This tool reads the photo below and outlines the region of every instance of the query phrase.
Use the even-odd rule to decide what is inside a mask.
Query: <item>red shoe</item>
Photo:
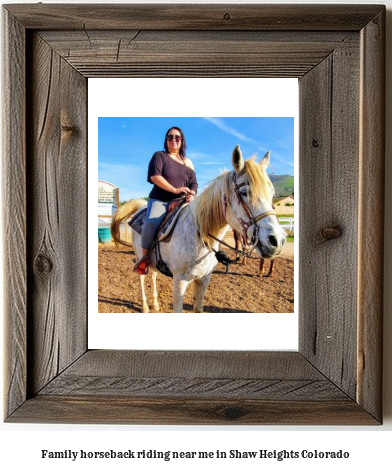
[[[142,259],[137,262],[134,267],[134,271],[140,275],[146,275],[148,272],[149,259],[147,255],[144,255]]]

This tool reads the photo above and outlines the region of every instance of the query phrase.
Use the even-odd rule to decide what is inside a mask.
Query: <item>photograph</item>
[[[163,313],[198,312],[221,313],[294,313],[294,158],[295,154],[294,117],[99,117],[98,122],[98,312],[103,313]]]

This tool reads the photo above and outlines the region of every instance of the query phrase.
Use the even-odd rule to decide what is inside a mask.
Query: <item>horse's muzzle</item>
[[[259,242],[256,248],[259,254],[263,258],[272,258],[279,255],[282,251],[284,245],[286,241],[286,237],[280,238],[273,234],[269,234],[264,242]]]

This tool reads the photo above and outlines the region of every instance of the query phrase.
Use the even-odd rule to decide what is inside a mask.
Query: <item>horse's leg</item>
[[[263,276],[264,272],[264,262],[265,262],[264,258],[260,258],[260,259],[259,276]]]
[[[145,275],[139,275],[140,279],[141,290],[142,304],[142,313],[149,313],[149,307],[148,307],[146,295],[145,290]]]
[[[233,234],[234,235],[235,247],[236,250],[239,250],[240,246],[240,241],[242,238],[238,235],[236,231],[234,231]],[[241,264],[246,264],[246,257],[243,257]]]
[[[183,301],[185,293],[190,281],[185,279],[179,276],[173,278],[173,313],[181,313],[183,310]]]
[[[153,271],[155,272],[152,272],[152,293],[153,299],[152,308],[154,313],[159,312],[160,309],[158,299],[157,287],[156,286],[157,272]]]
[[[274,258],[273,260],[271,260],[268,276],[269,277],[271,277],[273,275],[273,271],[275,262]]]
[[[211,276],[211,275],[208,276],[201,280],[195,280],[194,283],[194,312],[197,313],[202,313],[203,311],[203,305],[205,293],[208,286],[210,282]]]

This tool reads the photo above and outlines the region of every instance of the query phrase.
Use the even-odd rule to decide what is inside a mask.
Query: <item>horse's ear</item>
[[[237,145],[234,149],[232,153],[232,164],[234,169],[237,173],[241,171],[244,167],[244,162],[241,151],[239,145]]]
[[[269,166],[270,159],[270,155],[271,151],[267,151],[262,159],[259,163],[262,166],[266,168]]]

